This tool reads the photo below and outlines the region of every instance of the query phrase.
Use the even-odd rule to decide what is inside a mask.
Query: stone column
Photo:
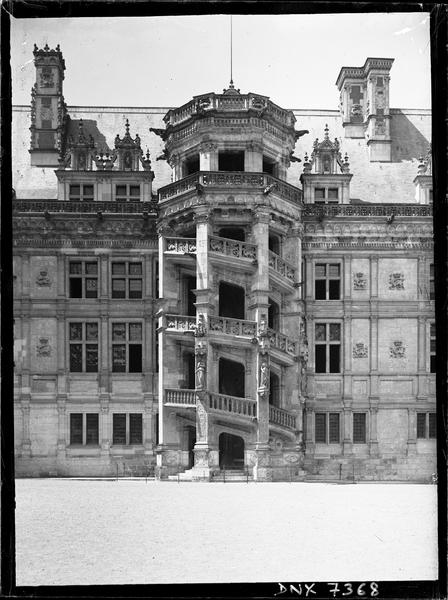
[[[306,411],[306,439],[305,437],[306,453],[309,454],[313,454],[315,445],[314,442],[314,411],[308,408]]]
[[[351,423],[352,407],[351,402],[344,400],[343,413],[343,455],[351,455],[353,447],[352,442]]]
[[[159,309],[157,313],[158,321],[157,333],[158,337],[158,361],[159,365],[158,380],[158,393],[159,411],[158,415],[159,423],[159,436],[157,454],[157,470],[156,475],[160,478],[166,478],[166,466],[164,463],[163,448],[165,439],[164,424],[165,417],[164,404],[164,320],[163,303],[165,288],[165,259],[164,255],[165,245],[165,240],[164,235],[167,231],[163,225],[158,228],[159,241],[158,246],[159,274]]]
[[[370,317],[370,390],[370,395],[375,398],[377,398],[379,394],[378,360],[378,317],[374,315]]]
[[[344,397],[352,397],[352,377],[351,373],[352,369],[352,318],[348,316],[344,316],[343,345],[341,345],[341,349],[343,349],[344,355],[341,360],[344,366],[343,373],[343,391]]]
[[[58,396],[57,399],[58,425],[57,455],[57,459],[65,459],[66,455],[67,437],[67,433],[66,423],[67,419],[66,406],[66,395],[62,396]]]
[[[210,142],[205,142],[201,144],[199,154],[199,167],[200,171],[218,171],[218,147],[216,143]]]
[[[417,349],[418,371],[418,390],[417,395],[419,398],[428,396],[427,383],[426,360],[427,354],[429,357],[429,350],[426,349],[427,343],[427,325],[425,317],[419,316],[418,319],[418,344]]]
[[[407,455],[415,455],[417,451],[416,449],[417,443],[417,414],[415,408],[408,408],[408,432],[407,451]]]
[[[99,395],[108,395],[112,390],[110,373],[112,368],[112,366],[109,360],[110,353],[109,332],[109,320],[107,314],[101,314],[101,318],[99,326],[100,359],[99,366]]]
[[[66,322],[66,315],[65,308],[58,308],[56,312],[57,324],[57,392],[58,396],[67,394],[67,381],[69,370],[69,356],[66,356],[67,350],[67,345],[66,338],[68,334]]]
[[[105,299],[109,299],[108,289],[109,291],[109,272],[108,274],[109,258],[107,254],[101,254],[99,264],[99,283],[98,298]]]
[[[378,408],[376,404],[375,406],[371,406],[370,411],[370,431],[369,448],[369,452],[371,456],[378,456],[378,450],[377,427],[377,422]]]
[[[152,454],[155,441],[154,442],[153,435],[153,404],[152,395],[144,394],[143,424],[143,439],[144,451],[145,455],[148,454]]]
[[[22,421],[23,425],[22,432],[22,440],[21,453],[22,457],[30,457],[31,455],[30,425],[30,404],[29,399],[22,399],[20,407],[22,411]]]
[[[100,397],[100,419],[99,428],[100,434],[101,456],[108,456],[110,452],[111,441],[112,435],[112,427],[110,410],[109,403],[109,397]]]

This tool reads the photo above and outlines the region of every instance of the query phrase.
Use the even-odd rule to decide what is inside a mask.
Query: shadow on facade
[[[80,122],[82,121],[84,133],[87,138],[91,135],[94,141],[95,147],[99,150],[103,150],[110,153],[112,149],[108,146],[105,135],[98,129],[97,121],[92,119],[72,119],[70,118],[67,124],[67,139],[71,135],[76,139],[78,135]]]
[[[400,110],[396,109],[392,115],[391,124],[391,162],[399,162],[409,160],[416,159],[427,154],[429,148],[430,142],[416,127],[408,117]]]

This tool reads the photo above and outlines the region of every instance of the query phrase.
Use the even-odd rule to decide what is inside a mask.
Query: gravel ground
[[[436,486],[402,484],[340,485],[320,483],[173,483],[138,480],[102,481],[98,480],[22,479],[16,481],[16,550],[17,582],[18,586],[224,582],[394,580],[437,579]]]

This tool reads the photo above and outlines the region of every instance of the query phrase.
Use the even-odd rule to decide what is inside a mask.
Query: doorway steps
[[[245,470],[239,469],[228,469],[224,470],[220,470],[213,473],[211,481],[216,482],[244,482],[253,481],[253,476]]]

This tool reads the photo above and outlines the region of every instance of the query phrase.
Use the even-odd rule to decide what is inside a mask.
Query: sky
[[[59,42],[66,64],[63,96],[69,106],[170,107],[182,105],[196,95],[209,92],[221,93],[228,86],[230,78],[230,15],[196,15],[188,16],[97,18],[29,19],[11,19],[11,52],[13,104],[30,105],[30,89],[36,80],[32,54],[34,43],[41,47],[47,43],[53,49]],[[340,95],[334,83],[342,66],[362,66],[368,56],[395,58],[391,73],[390,104],[391,108],[431,108],[430,78],[429,13],[401,13],[306,15],[233,15],[233,81],[242,93],[254,92],[268,96],[283,108],[300,109],[338,109]]]

